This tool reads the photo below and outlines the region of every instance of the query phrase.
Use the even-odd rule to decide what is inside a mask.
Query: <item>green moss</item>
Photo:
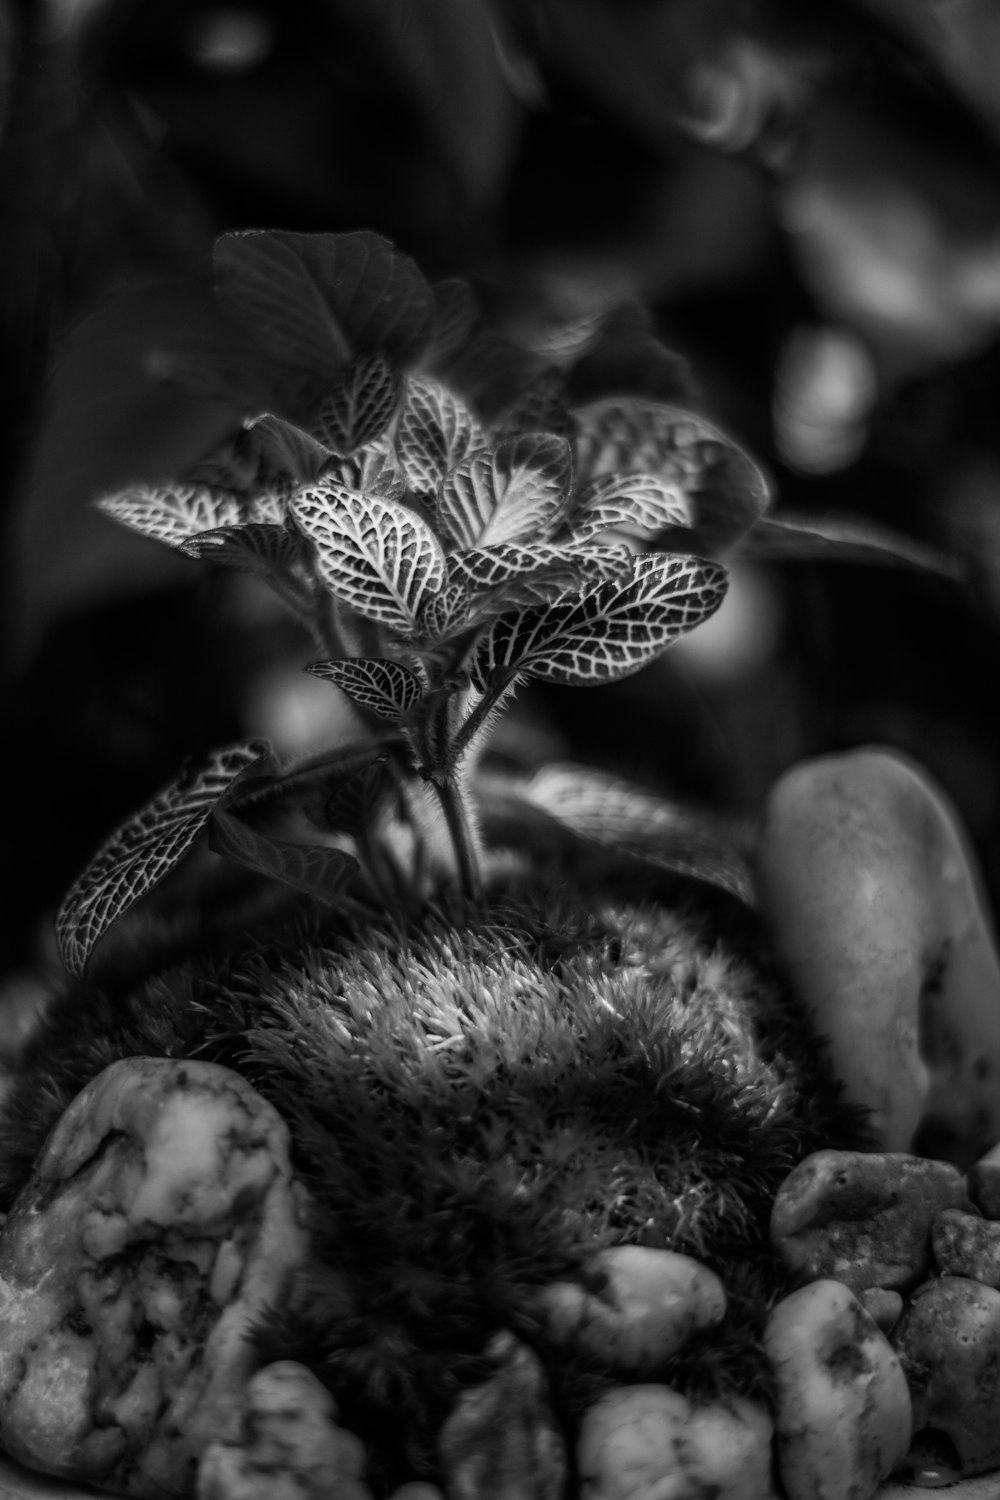
[[[534,1342],[531,1288],[557,1277],[580,1275],[596,1247],[618,1243],[660,1244],[696,1255],[719,1273],[729,1291],[730,1311],[721,1328],[658,1372],[689,1393],[755,1392],[767,1385],[758,1342],[765,1312],[783,1285],[766,1240],[771,1203],[780,1181],[803,1155],[823,1144],[854,1145],[861,1140],[859,1117],[843,1108],[786,997],[735,929],[720,942],[714,917],[523,879],[473,911],[454,903],[411,923],[385,916],[361,932],[338,932],[314,910],[279,914],[256,935],[127,987],[120,980],[70,993],[55,1007],[34,1068],[6,1105],[0,1131],[8,1197],[28,1170],[31,1155],[69,1097],[112,1058],[137,1052],[214,1058],[239,1068],[276,1106],[291,1125],[297,1167],[313,1191],[316,1268],[257,1333],[263,1355],[304,1358],[335,1391],[351,1424],[384,1440],[389,1418],[411,1465],[430,1473],[432,1435],[463,1384],[478,1376],[484,1342],[501,1325]],[[614,1379],[607,1369],[576,1361],[550,1367],[559,1410],[569,1417]]]

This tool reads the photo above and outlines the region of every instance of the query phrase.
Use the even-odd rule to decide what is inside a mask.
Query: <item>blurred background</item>
[[[248,335],[211,298],[211,243],[221,231],[244,228],[381,231],[435,278],[467,277],[500,341],[559,362],[578,355],[611,318],[633,353],[617,373],[605,358],[595,389],[626,388],[688,404],[728,429],[773,476],[777,513],[855,517],[946,553],[963,581],[922,571],[826,560],[739,562],[721,615],[652,668],[614,688],[526,692],[497,749],[511,765],[528,767],[553,754],[603,766],[726,815],[752,820],[772,779],[798,757],[868,742],[890,743],[919,757],[959,804],[996,903],[1000,880],[1000,0],[539,0],[0,0],[0,349],[4,458],[0,478],[4,776],[0,974],[17,974],[44,948],[53,907],[103,836],[193,754],[245,734],[265,733],[293,754],[324,738],[331,689],[295,672],[310,647],[243,582],[220,578],[95,514],[92,499],[129,481],[174,476],[197,464],[247,416]]]

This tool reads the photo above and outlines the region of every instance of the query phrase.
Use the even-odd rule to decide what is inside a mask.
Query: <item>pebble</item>
[[[783,1261],[804,1282],[832,1276],[857,1291],[874,1286],[905,1292],[926,1277],[931,1267],[931,1229],[938,1214],[948,1208],[971,1209],[964,1178],[956,1166],[903,1153],[873,1153],[821,1150],[803,1160],[781,1184],[772,1210],[771,1237]]]

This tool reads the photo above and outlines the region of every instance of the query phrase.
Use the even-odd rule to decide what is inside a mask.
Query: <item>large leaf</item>
[[[690,508],[690,523],[693,533],[692,548],[717,557],[731,549],[769,507],[771,491],[762,472],[728,435],[702,417],[676,407],[638,397],[612,397],[585,405],[575,411],[578,424],[576,451],[579,478],[586,481],[617,473],[649,473],[675,488]]]
[[[159,485],[134,485],[97,500],[97,508],[113,519],[146,537],[180,548],[189,539],[203,532],[254,522],[280,523],[283,519],[284,497],[276,491],[260,493],[247,502],[234,495],[199,485],[166,483]]]
[[[214,257],[217,293],[226,308],[237,315],[254,334],[262,347],[291,380],[297,398],[328,386],[353,353],[348,338],[330,309],[293,236],[266,231],[243,231],[224,235],[216,241]]]
[[[577,541],[585,542],[609,530],[621,530],[650,539],[667,527],[691,525],[691,508],[680,485],[658,474],[638,472],[604,474],[590,481],[579,496],[572,520],[572,534]]]
[[[718,564],[701,559],[653,554],[633,559],[631,582],[600,582],[548,605],[498,617],[480,642],[474,665],[474,676],[482,688],[502,686],[522,673],[560,683],[587,686],[618,680],[638,670],[715,611],[725,595],[726,571]]]
[[[311,663],[304,669],[318,678],[331,682],[345,692],[354,702],[391,722],[397,722],[421,699],[423,688],[419,678],[403,665],[387,658],[344,658]]]
[[[960,559],[935,547],[867,521],[846,517],[816,519],[785,514],[780,517],[765,518],[758,522],[741,546],[741,555],[765,561],[832,561],[911,569],[928,572],[960,581],[966,577],[966,571]]]
[[[401,387],[398,373],[383,354],[366,352],[351,361],[311,422],[310,430],[323,443],[340,455],[346,456],[381,436],[389,426],[398,405]]]
[[[414,513],[401,506],[352,491],[330,479],[322,479],[314,485],[300,488],[290,506],[295,519],[315,547],[319,572],[330,589],[361,616],[378,621],[406,634],[413,632],[425,601],[443,586],[445,574],[444,555],[430,528]]]
[[[408,380],[396,434],[397,454],[409,484],[416,493],[423,496],[433,496],[445,474],[465,460],[471,452],[488,446],[487,435],[466,405],[444,385],[427,375],[413,375]]]
[[[277,838],[255,827],[230,809],[220,806],[210,816],[209,843],[214,852],[233,858],[256,872],[273,878],[309,896],[326,901],[335,898],[359,868],[357,860],[343,850],[327,845],[304,845]]]
[[[193,847],[223,793],[250,767],[269,762],[267,744],[256,741],[238,744],[214,753],[204,765],[184,772],[122,826],[104,844],[68,892],[56,919],[56,936],[65,966],[74,974],[83,974],[94,945],[110,926],[156,886]]]
[[[529,802],[585,840],[599,844],[625,858],[637,860],[653,867],[712,884],[750,905],[754,904],[753,880],[749,865],[735,840],[727,838],[715,822],[605,774],[572,765],[550,765],[538,772],[522,790]]]
[[[558,519],[568,497],[572,472],[572,451],[566,438],[550,434],[529,433],[501,441],[492,452],[471,454],[442,479],[434,509],[441,529],[460,548],[482,547],[495,544],[546,540]]]
[[[373,232],[364,230],[341,234],[270,231],[271,235],[293,247],[303,260],[354,353],[383,351],[404,368],[418,359],[429,338],[434,315],[434,298],[426,279],[414,261],[398,250],[390,241]]]

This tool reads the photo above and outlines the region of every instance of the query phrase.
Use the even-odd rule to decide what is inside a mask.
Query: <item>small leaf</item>
[[[440,526],[461,549],[504,543],[543,542],[554,527],[569,493],[572,469],[572,453],[567,439],[553,435],[529,433],[500,442],[492,452],[474,454],[445,476],[439,489],[435,509]]]
[[[396,459],[394,452],[384,439],[377,439],[347,456],[332,456],[325,466],[324,476],[366,496],[373,495],[387,501],[396,502],[402,501],[406,494],[406,478]]]
[[[274,878],[306,895],[326,901],[335,898],[359,868],[357,860],[343,850],[329,846],[299,844],[275,838],[256,828],[227,807],[216,807],[210,818],[209,845],[214,852],[230,857],[258,873]]]
[[[423,690],[419,677],[402,665],[388,658],[346,658],[311,663],[304,669],[318,678],[329,681],[341,689],[355,702],[389,721],[397,722],[422,698]]]
[[[670,526],[689,526],[692,520],[690,507],[681,488],[658,474],[640,473],[604,474],[590,481],[579,496],[572,520],[572,533],[575,540],[585,542],[609,530],[623,530],[649,539]]]
[[[297,533],[282,525],[252,522],[244,525],[218,528],[198,534],[182,543],[181,550],[196,559],[220,564],[266,578],[291,572],[302,557],[302,542]]]
[[[813,560],[877,565],[918,570],[961,581],[967,575],[959,559],[935,547],[867,521],[845,517],[817,519],[791,516],[785,513],[781,517],[765,518],[758,522],[740,547],[742,556],[764,561]]]
[[[346,456],[381,436],[389,426],[399,402],[401,387],[399,374],[381,353],[359,355],[347,366],[331,393],[326,397],[310,424],[310,430],[323,443],[340,455]]]
[[[537,773],[523,790],[530,803],[582,838],[608,848],[620,856],[710,884],[752,906],[754,902],[753,881],[749,865],[735,841],[726,837],[716,823],[603,773],[569,765],[549,765]]]
[[[485,431],[462,401],[446,387],[428,375],[411,375],[408,380],[396,433],[397,454],[410,487],[419,495],[433,496],[445,474],[465,460],[471,452],[486,447],[488,440]]]
[[[575,412],[578,424],[576,452],[579,477],[584,481],[622,472],[652,474],[676,488],[688,503],[696,547],[711,556],[719,556],[735,545],[766,510],[771,500],[768,483],[760,470],[730,437],[705,419],[675,407],[637,397],[612,397],[583,406]]]
[[[56,934],[62,960],[71,973],[83,974],[94,945],[112,924],[154,888],[189,851],[203,831],[211,812],[224,793],[249,767],[261,767],[271,762],[267,744],[257,741],[240,744],[215,752],[201,769],[186,771],[124,824],[105,842],[65,897],[56,919]]]
[[[270,413],[266,413],[246,423],[246,432],[259,458],[259,473],[262,481],[291,480],[297,483],[306,482],[316,477],[329,455],[326,446],[309,433],[289,421]]]
[[[720,564],[694,558],[649,554],[633,559],[631,582],[599,582],[546,606],[500,616],[490,627],[477,651],[473,672],[481,688],[507,683],[522,673],[559,683],[587,686],[618,680],[638,670],[715,611],[725,595],[726,575]]]
[[[423,603],[443,586],[445,574],[444,555],[430,528],[411,511],[373,496],[364,496],[323,477],[314,485],[300,488],[290,507],[296,520],[316,549],[319,572],[330,589],[356,612],[406,634],[414,631]]]
[[[103,497],[96,502],[97,510],[146,537],[176,547],[197,534],[222,527],[238,525],[245,519],[246,508],[237,497],[192,484],[133,485],[114,494]]]

